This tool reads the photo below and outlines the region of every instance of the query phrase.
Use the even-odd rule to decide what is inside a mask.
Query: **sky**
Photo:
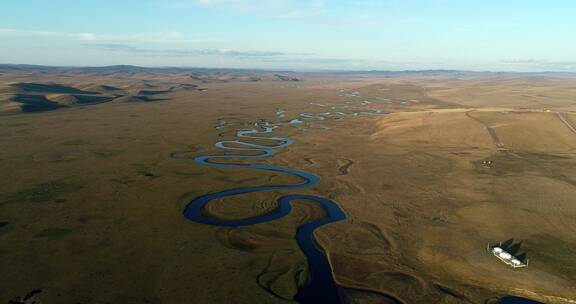
[[[164,66],[311,70],[403,70],[444,69],[506,71],[576,71],[576,1],[570,0],[239,0],[109,0],[88,1],[67,0],[7,0],[0,2],[0,63],[72,66],[98,66],[124,64],[146,66]]]

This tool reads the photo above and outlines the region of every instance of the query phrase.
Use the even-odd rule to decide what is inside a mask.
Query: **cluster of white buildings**
[[[528,259],[525,263],[519,260],[519,259],[502,248],[501,245],[493,246],[492,247],[489,243],[488,246],[488,250],[495,256],[503,262],[508,265],[514,268],[521,268],[528,267]]]

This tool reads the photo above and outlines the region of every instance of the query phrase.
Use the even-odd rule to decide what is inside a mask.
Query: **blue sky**
[[[130,64],[148,66],[222,67],[241,68],[278,68],[302,70],[331,69],[447,69],[521,71],[576,71],[576,1],[568,0],[279,0],[103,0],[96,1],[59,0],[19,0],[0,3],[0,63],[20,63],[54,65],[95,66],[118,64]]]

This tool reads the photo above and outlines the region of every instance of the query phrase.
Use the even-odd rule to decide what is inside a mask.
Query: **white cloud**
[[[563,61],[543,59],[527,58],[517,58],[515,59],[502,60],[504,64],[523,67],[536,69],[540,70],[561,71],[576,71],[576,61],[569,60]]]
[[[177,8],[193,7],[197,6],[210,7],[240,12],[257,12],[266,14],[272,17],[294,18],[311,16],[320,14],[326,6],[326,0],[157,0],[157,2],[166,7]]]
[[[275,57],[289,55],[310,55],[308,54],[294,54],[272,51],[249,51],[225,49],[186,49],[144,48],[123,44],[113,44],[87,44],[86,47],[96,49],[115,52],[126,52],[145,55],[156,56],[184,57],[197,56],[217,56],[243,58],[258,58]]]
[[[383,60],[369,60],[342,58],[333,58],[319,57],[315,54],[297,53],[292,53],[273,51],[240,50],[222,49],[194,49],[180,48],[176,49],[164,48],[145,48],[122,44],[91,44],[84,45],[88,48],[117,53],[130,53],[137,57],[144,56],[170,58],[189,58],[205,56],[214,56],[262,64],[273,67],[286,68],[293,68],[316,69],[330,67],[334,68],[355,69],[362,69],[377,68],[387,66],[391,63]]]
[[[88,41],[111,42],[117,41],[128,42],[142,42],[165,43],[186,43],[205,42],[210,40],[191,39],[179,32],[140,33],[123,35],[112,35],[92,33],[70,32],[39,31],[31,30],[5,29],[0,29],[0,36],[29,37],[61,38],[82,41]]]

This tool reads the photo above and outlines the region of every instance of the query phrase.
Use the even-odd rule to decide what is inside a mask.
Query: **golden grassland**
[[[303,82],[261,81],[199,81],[182,74],[147,74],[121,76],[81,75],[72,78],[59,75],[2,74],[0,135],[0,235],[0,303],[38,288],[43,303],[284,303],[292,301],[299,285],[306,281],[307,264],[293,237],[298,226],[323,216],[324,210],[312,203],[299,201],[290,215],[274,222],[243,228],[221,228],[192,223],[180,215],[187,202],[199,195],[241,186],[300,182],[294,177],[248,170],[212,168],[191,163],[194,156],[223,152],[212,146],[217,140],[234,139],[236,129],[249,127],[259,119],[278,120],[274,112],[281,107],[290,119],[303,112],[319,113],[327,110],[312,103],[372,102],[364,106],[390,112],[387,116],[352,116],[280,128],[276,133],[293,138],[296,143],[271,158],[245,161],[267,163],[313,172],[323,178],[318,187],[297,192],[321,195],[337,201],[347,214],[348,220],[320,228],[315,235],[329,258],[336,279],[348,303],[388,303],[394,299],[403,303],[482,303],[506,294],[524,296],[550,303],[570,303],[576,299],[576,137],[554,112],[564,112],[568,121],[574,123],[576,86],[571,79],[487,76],[457,78],[440,76],[362,77],[311,76]],[[35,113],[19,113],[20,104],[9,99],[15,93],[13,83],[54,83],[117,98],[100,104],[80,104],[66,93],[33,92],[67,107]],[[205,212],[221,218],[246,218],[274,210],[276,198],[287,193],[274,191],[221,200],[210,205]],[[531,261],[529,269],[513,270],[486,252],[486,244],[514,238]],[[155,94],[156,101],[133,100],[151,87],[164,93]],[[193,84],[207,91],[168,89],[180,84]],[[341,95],[339,89],[357,90],[359,97]],[[227,123],[217,129],[219,118]]]

